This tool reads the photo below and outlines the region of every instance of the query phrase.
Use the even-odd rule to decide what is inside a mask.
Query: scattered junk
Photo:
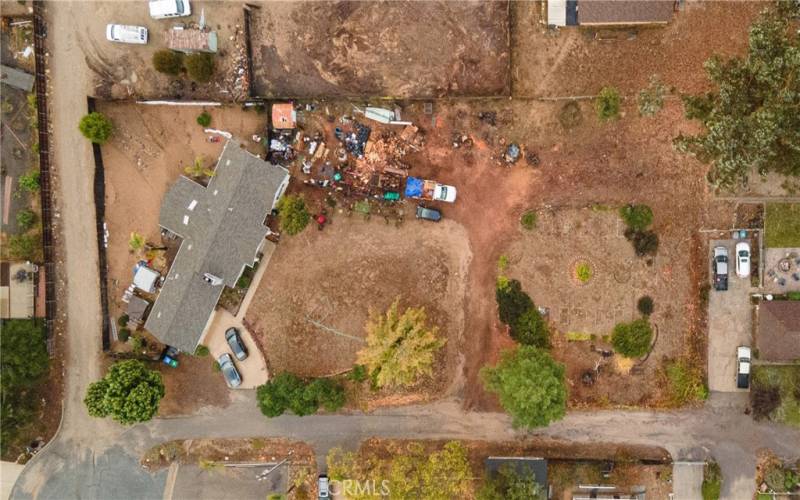
[[[505,162],[509,164],[513,164],[517,162],[521,155],[521,150],[519,146],[515,143],[511,143],[507,148],[504,157]]]
[[[218,38],[216,32],[203,30],[198,28],[191,28],[180,24],[165,32],[166,46],[172,50],[184,53],[195,53],[199,52],[212,53],[216,53],[218,49]]]
[[[496,120],[497,116],[496,112],[479,112],[477,116],[480,121],[487,124],[492,126],[496,126]]]
[[[454,132],[453,135],[452,144],[454,149],[467,148],[471,148],[474,144],[473,139],[469,135],[463,134],[459,132]]]
[[[151,268],[147,267],[147,263],[144,261],[139,261],[134,268],[134,276],[133,285],[140,290],[146,293],[154,293],[156,290],[156,286],[161,276],[159,272]]]
[[[450,202],[454,202],[457,194],[455,187],[441,184],[435,181],[429,180],[425,180],[414,177],[408,177],[405,190],[405,197],[410,198]]]
[[[293,145],[297,138],[296,128],[297,116],[293,103],[277,103],[272,105],[271,116],[271,128],[268,132],[267,137],[269,137],[268,148],[268,159],[270,162],[283,165],[294,160],[297,155]]]
[[[327,216],[325,210],[322,210],[321,213],[317,214],[313,216],[314,221],[317,223],[318,230],[322,230],[326,224],[326,223],[330,223],[330,221]]]
[[[367,106],[362,110],[361,108],[354,106],[354,110],[358,113],[363,114],[366,118],[383,124],[396,125],[412,125],[412,123],[408,121],[403,121],[401,118],[401,111],[398,107],[393,110],[384,108]]]
[[[179,362],[177,358],[180,351],[174,347],[170,346],[166,346],[160,354],[159,359],[165,364],[173,368],[177,368],[179,366]]]

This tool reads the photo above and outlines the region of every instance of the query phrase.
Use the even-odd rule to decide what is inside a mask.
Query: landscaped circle
[[[592,278],[594,274],[593,268],[589,262],[585,260],[579,260],[574,264],[573,271],[573,276],[576,281],[581,284],[585,284],[589,282]]]

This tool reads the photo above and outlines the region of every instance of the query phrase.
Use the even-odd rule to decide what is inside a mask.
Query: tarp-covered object
[[[408,177],[405,190],[405,196],[417,198],[422,197],[424,190],[424,181],[421,179],[413,177]]]

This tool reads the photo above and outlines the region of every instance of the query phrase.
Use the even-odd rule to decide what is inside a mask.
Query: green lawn
[[[753,366],[753,390],[758,391],[762,389],[777,388],[780,395],[780,402],[775,409],[770,412],[769,419],[774,421],[788,424],[793,426],[800,427],[800,365],[782,366],[762,366]]]
[[[766,207],[765,238],[765,246],[775,248],[800,247],[800,204],[778,203],[769,203]]]

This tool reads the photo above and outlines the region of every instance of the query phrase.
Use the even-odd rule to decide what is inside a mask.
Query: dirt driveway
[[[739,392],[736,386],[737,363],[736,358],[736,348],[743,345],[752,346],[752,307],[749,297],[751,290],[749,279],[741,279],[736,276],[733,263],[735,258],[734,247],[738,240],[710,240],[709,250],[721,245],[728,249],[729,261],[729,282],[727,291],[717,291],[711,288],[708,306],[708,382],[710,391]],[[711,262],[711,251],[707,262]]]

